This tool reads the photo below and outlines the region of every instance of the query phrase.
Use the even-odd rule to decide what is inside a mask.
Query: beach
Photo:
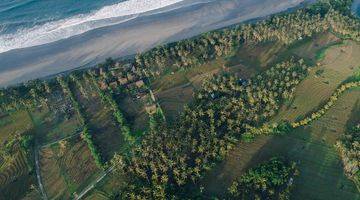
[[[67,38],[46,44],[7,51],[0,54],[0,86],[7,86],[38,78],[42,78],[80,67],[88,67],[93,66],[109,57],[117,58],[132,55],[136,53],[142,52],[158,45],[187,38],[206,32],[253,19],[260,18],[292,8],[300,5],[305,0],[215,0],[203,1],[185,0],[172,4],[168,6],[147,12],[126,17],[118,24],[98,28]]]

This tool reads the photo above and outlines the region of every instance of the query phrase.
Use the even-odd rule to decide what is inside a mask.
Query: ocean
[[[15,49],[30,47],[49,43],[75,36],[94,29],[116,24],[135,18],[139,14],[165,7],[183,1],[181,0],[91,0],[0,0],[0,53]]]
[[[354,0],[352,7],[352,9],[353,13],[360,17],[360,0]]]

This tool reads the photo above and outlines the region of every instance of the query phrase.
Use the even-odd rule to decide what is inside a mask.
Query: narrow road
[[[103,179],[112,171],[114,167],[112,167],[103,172],[103,174],[101,175],[88,186],[78,195],[75,198],[75,200],[79,200],[80,199],[91,190],[95,187],[95,185],[101,181]]]

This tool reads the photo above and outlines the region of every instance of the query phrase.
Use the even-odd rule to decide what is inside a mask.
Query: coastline
[[[48,77],[57,74],[82,67],[89,67],[103,61],[108,57],[112,57],[116,58],[133,55],[138,52],[142,52],[161,44],[168,43],[192,37],[202,33],[240,23],[246,21],[261,18],[299,6],[304,0],[298,0],[289,1],[281,0],[233,0],[229,1],[223,0],[218,1],[203,1],[203,3],[181,6],[192,1],[185,1],[167,8],[161,9],[144,14],[126,22],[119,24],[93,30],[70,38],[39,46],[13,50],[0,54],[0,86],[12,85],[32,79]]]

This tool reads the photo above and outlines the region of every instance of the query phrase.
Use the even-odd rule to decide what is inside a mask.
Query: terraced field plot
[[[86,142],[79,137],[76,137],[44,148],[40,150],[40,165],[42,181],[48,198],[53,199],[68,199],[75,196],[87,186],[101,171],[96,165],[88,148]]]
[[[33,128],[32,123],[27,111],[25,110],[18,110],[20,111],[13,112],[5,115],[0,118],[0,147],[4,145],[4,143],[10,139],[15,135],[20,135],[31,130]]]
[[[147,98],[147,96],[145,96],[141,99],[135,99],[128,95],[125,95],[125,96],[119,99],[118,100],[118,104],[120,109],[124,115],[125,118],[127,123],[130,128],[132,133],[136,133],[145,131],[148,127],[149,116],[145,109],[144,104],[145,98]]]
[[[110,173],[101,181],[97,184],[96,189],[92,190],[83,198],[87,200],[98,199],[110,199],[111,195],[119,192],[121,188],[124,188],[124,183],[127,183],[121,180],[124,180],[124,177],[118,174],[114,173]]]
[[[353,74],[360,69],[360,44],[351,41],[347,41],[342,45],[337,45],[329,48],[326,52],[320,66],[314,67],[306,79],[297,86],[293,99],[281,108],[277,116],[273,121],[279,121],[285,119],[289,121],[295,121],[299,116],[303,116],[315,109],[322,103],[328,99],[336,88],[344,81]]]
[[[32,118],[33,122],[37,128],[37,139],[40,144],[45,144],[76,134],[81,129],[77,114],[75,112],[72,104],[70,99],[60,88],[56,88],[52,93],[48,101],[49,106],[43,106],[30,111],[29,112]]]
[[[105,195],[107,194],[102,194],[104,193],[98,191],[94,191],[94,193],[90,195],[83,199],[90,200],[108,200],[109,198],[109,197]]]
[[[24,197],[26,193],[31,191],[31,185],[36,184],[36,180],[34,174],[31,172],[32,168],[32,153],[26,154],[24,150],[23,150],[16,141],[10,151],[6,150],[5,145],[10,142],[14,140],[15,137],[27,135],[33,133],[33,125],[31,119],[28,114],[27,110],[17,110],[19,111],[12,112],[7,115],[3,115],[0,120],[0,146],[1,150],[0,165],[0,199],[13,199],[20,198]]]
[[[3,166],[0,172],[0,199],[13,199],[22,198],[25,194],[31,190],[31,185],[36,184],[36,180],[34,175],[31,171],[31,163],[28,163],[28,159],[26,154],[23,150],[18,147],[15,147],[15,152],[12,156],[12,160],[7,162],[5,166]]]
[[[176,117],[183,111],[184,105],[192,101],[194,91],[201,88],[202,83],[205,79],[210,77],[211,75],[219,73],[225,64],[224,59],[217,59],[217,60],[195,67],[185,70],[181,70],[171,73],[165,75],[153,82],[151,86],[158,101],[161,107],[165,113],[166,119],[170,121],[175,121]]]
[[[154,91],[156,96],[159,100],[161,106],[165,112],[167,119],[174,121],[176,118],[183,110],[184,105],[192,101],[192,96],[195,90],[200,89],[204,80],[214,74],[224,71],[234,74],[236,74],[240,77],[246,79],[260,72],[277,63],[291,58],[292,57],[300,57],[308,60],[310,64],[315,63],[317,58],[318,53],[328,46],[339,42],[339,39],[330,33],[324,33],[326,34],[317,35],[312,38],[300,41],[290,47],[286,47],[282,44],[278,42],[267,42],[254,45],[247,45],[245,44],[238,48],[235,54],[230,56],[227,58],[220,58],[200,66],[191,68],[188,70],[180,70],[176,72],[167,74],[156,80],[151,86]]]
[[[261,136],[256,138],[254,142],[248,143],[240,142],[227,156],[226,160],[221,164],[212,170],[203,182],[209,196],[214,195],[221,195],[235,178],[240,176],[246,170],[275,156],[283,156],[297,162],[300,170],[300,176],[295,179],[295,187],[292,194],[292,199],[356,199],[360,198],[359,194],[353,182],[345,177],[340,158],[334,146],[335,142],[344,132],[346,124],[352,115],[354,108],[360,100],[360,89],[356,88],[344,93],[335,104],[323,117],[304,128],[300,128],[289,134],[284,136]],[[219,185],[220,181],[223,184]]]
[[[113,112],[110,108],[106,103],[102,102],[100,97],[97,91],[95,86],[92,81],[82,79],[80,83],[81,83],[81,87],[74,87],[77,85],[73,82],[70,82],[71,89],[74,94],[76,99],[79,103],[83,110],[84,116],[88,123],[91,134],[95,144],[99,150],[105,161],[109,161],[115,153],[120,150],[124,143],[124,139],[121,133],[120,128],[113,117]]]

